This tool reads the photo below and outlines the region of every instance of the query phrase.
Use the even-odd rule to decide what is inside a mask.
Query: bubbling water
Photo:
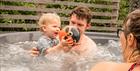
[[[122,60],[122,58],[119,46],[119,42],[117,41],[109,40],[108,44],[102,45],[98,44],[98,47],[100,51],[96,54],[91,56],[90,58],[86,57],[84,57],[78,58],[78,56],[70,54],[71,53],[64,53],[62,52],[49,54],[44,57],[39,58],[39,59],[36,57],[32,57],[29,52],[29,51],[32,47],[36,47],[36,43],[35,41],[31,42],[32,41],[20,42],[12,44],[0,44],[0,69],[1,69],[0,71],[89,71],[92,66],[96,63],[102,61],[110,61],[121,62]]]

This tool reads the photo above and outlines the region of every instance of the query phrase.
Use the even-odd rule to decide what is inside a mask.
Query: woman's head
[[[129,14],[128,15],[124,21],[123,26],[123,33],[121,34],[121,38],[120,38],[123,51],[125,60],[128,62],[135,62],[135,59],[133,59],[140,56],[140,9],[139,9],[137,10],[136,10],[132,12]]]

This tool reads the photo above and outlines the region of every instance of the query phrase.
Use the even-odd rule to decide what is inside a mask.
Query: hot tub
[[[36,42],[41,35],[41,33],[39,32],[14,32],[16,33],[12,33],[0,34],[0,67],[1,71],[86,71],[90,70],[91,67],[96,63],[100,61],[109,61],[122,62],[122,57],[120,53],[121,53],[119,48],[119,44],[118,39],[115,33],[106,33],[90,32],[86,32],[86,36],[87,35],[96,42],[96,43],[100,49],[101,50],[98,55],[95,55],[94,58],[80,58],[78,61],[74,62],[74,58],[71,55],[67,54],[62,54],[60,53],[49,55],[47,60],[45,63],[39,62],[42,61],[36,58],[37,57],[32,57],[29,52],[31,48],[36,46]]]

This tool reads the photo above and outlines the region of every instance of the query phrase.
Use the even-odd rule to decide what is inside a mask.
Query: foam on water
[[[64,53],[62,52],[49,54],[44,57],[40,58],[30,56],[29,50],[33,47],[37,46],[36,45],[36,42],[30,42],[28,41],[24,42],[20,42],[13,44],[0,44],[0,64],[1,66],[0,71],[86,71],[90,70],[91,67],[96,63],[100,61],[110,61],[121,62],[122,60],[122,56],[120,54],[120,50],[118,42],[111,40],[109,40],[109,43],[104,45],[102,45],[98,44],[98,48],[101,50],[94,55],[89,55],[92,57],[84,57],[78,58],[78,55],[73,55],[69,53]]]

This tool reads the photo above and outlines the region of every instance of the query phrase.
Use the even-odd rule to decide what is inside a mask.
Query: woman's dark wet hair
[[[126,37],[129,33],[132,33],[134,36],[136,40],[137,44],[137,48],[139,51],[140,53],[140,9],[138,9],[134,11],[129,14],[128,15],[124,21],[124,25],[123,26],[125,27],[124,32]],[[126,22],[130,21],[129,22],[129,23]]]

